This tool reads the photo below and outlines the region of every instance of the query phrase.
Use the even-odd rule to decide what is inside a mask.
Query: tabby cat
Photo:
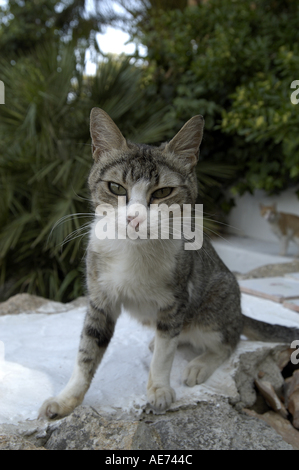
[[[261,216],[267,220],[273,233],[280,239],[280,256],[285,256],[286,255],[289,243],[292,239],[297,245],[299,250],[299,216],[292,214],[277,211],[276,204],[267,205],[260,204],[260,210]]]
[[[286,328],[270,327],[266,325],[243,317],[241,313],[239,288],[235,278],[218,256],[209,242],[204,236],[202,248],[195,250],[185,249],[183,238],[177,239],[129,239],[100,239],[96,235],[96,218],[91,228],[86,263],[86,275],[89,304],[82,332],[75,369],[67,385],[57,397],[48,399],[40,408],[40,417],[59,418],[68,414],[81,403],[113,334],[122,306],[133,316],[143,323],[155,328],[154,350],[149,372],[147,391],[148,401],[152,408],[159,411],[167,409],[175,399],[175,393],[170,383],[170,374],[176,348],[179,343],[189,343],[202,352],[187,365],[183,378],[186,385],[191,387],[205,382],[230,355],[238,343],[241,332],[258,339],[273,340],[273,334],[279,339],[289,341],[294,335]],[[184,204],[195,204],[197,196],[197,180],[195,170],[203,133],[204,121],[200,114],[191,118],[170,142],[157,147],[128,142],[108,115],[102,109],[94,108],[91,113],[91,132],[94,163],[88,181],[94,209],[103,204],[112,206],[116,214],[119,210],[119,197],[125,198],[126,226],[141,226],[143,221],[132,208],[135,203],[143,205],[148,212],[151,204],[178,204],[182,208]]]

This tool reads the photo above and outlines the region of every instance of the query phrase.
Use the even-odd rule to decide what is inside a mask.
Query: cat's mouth
[[[139,231],[139,227],[141,222],[137,219],[137,217],[133,219],[128,222],[127,226],[132,227],[134,230]]]
[[[151,238],[150,235],[150,231],[146,220],[141,220],[137,217],[134,218],[128,221],[126,229],[126,238],[131,241],[134,242],[139,241],[137,242],[149,240]]]

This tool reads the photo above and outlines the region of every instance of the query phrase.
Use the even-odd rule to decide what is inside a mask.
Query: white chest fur
[[[120,301],[124,306],[131,313],[146,321],[149,317],[153,318],[154,313],[160,307],[164,307],[173,303],[173,293],[170,286],[176,265],[176,255],[181,248],[181,240],[107,240],[99,240],[91,234],[90,249],[100,254],[100,265],[98,281],[100,287],[113,301]]]

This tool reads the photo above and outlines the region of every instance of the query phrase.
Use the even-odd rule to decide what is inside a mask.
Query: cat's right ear
[[[119,150],[126,147],[126,140],[123,136],[119,129],[114,122],[109,116],[106,112],[99,108],[94,108],[91,110],[90,121],[90,132],[92,140],[92,150],[93,158],[97,161],[100,157],[102,153],[111,151],[112,149]]]

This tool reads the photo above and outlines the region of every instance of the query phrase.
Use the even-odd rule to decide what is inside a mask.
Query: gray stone
[[[20,436],[13,434],[12,435],[6,434],[2,435],[0,431],[0,450],[47,450],[42,447],[37,448],[36,446],[35,446],[30,442],[24,439]]]
[[[168,413],[164,416],[157,417],[151,425],[159,434],[163,450],[270,450],[293,450],[292,446],[286,443],[272,428],[261,421],[239,413],[222,398],[212,403],[203,402],[198,404],[196,408],[188,410],[180,410],[173,414]]]
[[[40,427],[41,423],[37,421],[24,421],[17,425],[7,424],[0,424],[0,450],[45,450],[43,445],[49,437],[46,432],[47,428],[49,427],[49,423],[42,423],[42,426]]]
[[[53,432],[59,424],[58,422],[51,423],[46,421],[34,420],[28,420],[17,423],[17,425],[13,424],[0,424],[0,436],[4,437],[5,435],[7,439],[17,437],[24,441],[28,443],[30,442],[34,447],[39,448],[43,448],[45,444]]]
[[[103,416],[90,407],[86,406],[80,406],[68,417],[53,423],[38,422],[28,423],[28,429],[26,433],[26,422],[19,427],[7,425],[5,429],[0,427],[0,441],[2,448],[15,449],[82,450],[197,450],[293,450],[292,446],[286,443],[276,431],[262,420],[237,411],[223,398],[217,398],[210,402],[200,402],[197,406],[172,412],[172,410],[162,415],[143,414],[138,421],[135,416],[127,420]]]
[[[45,445],[46,449],[55,450],[128,450],[160,449],[158,448],[156,432],[145,424],[135,420],[123,420],[104,417],[99,414],[91,407],[81,406],[74,411],[71,415],[61,420],[52,433]]]
[[[62,312],[74,309],[80,307],[87,306],[87,299],[84,297],[80,297],[73,301],[68,303],[63,304],[63,303],[54,301],[41,297],[24,293],[10,297],[7,301],[0,303],[0,315],[13,315],[23,313],[44,313],[49,314]]]
[[[42,297],[37,296],[24,293],[22,294],[18,294],[9,298],[8,300],[0,304],[0,315],[17,314],[31,311],[35,311],[42,306],[49,302],[49,300]]]
[[[290,262],[284,263],[271,264],[267,265],[254,269],[249,272],[245,274],[236,273],[237,280],[248,279],[270,277],[282,276],[289,273],[298,272],[299,270],[299,260],[297,259]]]
[[[259,371],[264,373],[264,374],[262,379],[271,383],[278,394],[279,394],[284,384],[284,380],[277,364],[279,353],[287,347],[280,345],[274,345],[269,347],[269,343],[262,347],[248,353],[241,354],[238,359],[239,363],[234,378],[239,395],[239,399],[232,402],[240,409],[253,406],[256,400],[256,394],[254,386],[254,381],[258,376]]]

